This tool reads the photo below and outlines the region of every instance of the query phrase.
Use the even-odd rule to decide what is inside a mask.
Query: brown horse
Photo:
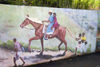
[[[36,22],[31,20],[28,18],[26,18],[20,26],[22,28],[24,28],[26,25],[31,24],[35,29],[35,37],[30,38],[29,41],[28,50],[31,51],[30,46],[32,40],[36,40],[40,39],[42,48],[42,50],[40,54],[43,54],[44,49],[43,42],[44,33],[42,32],[43,28],[44,25],[42,24],[36,23]],[[64,53],[66,53],[67,49],[67,43],[65,39],[66,32],[66,28],[61,26],[59,26],[59,27],[55,29],[54,33],[50,36],[48,38],[50,39],[55,37],[61,41],[61,42],[58,47],[59,51],[60,49],[60,47],[63,42],[65,45],[65,49]]]

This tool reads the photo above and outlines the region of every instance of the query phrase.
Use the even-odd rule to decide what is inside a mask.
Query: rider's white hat
[[[49,12],[52,12],[52,10],[49,10]]]

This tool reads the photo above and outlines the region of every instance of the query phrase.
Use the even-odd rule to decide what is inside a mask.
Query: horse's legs
[[[62,41],[65,45],[65,49],[64,54],[66,53],[67,49],[67,43],[65,39],[62,39]]]
[[[61,42],[58,47],[59,50],[60,48],[60,47],[62,44],[63,42],[65,46],[65,50],[63,54],[65,54],[67,50],[67,43],[65,39],[63,38],[58,38]]]
[[[29,41],[28,50],[31,51],[30,44],[31,46],[31,41],[33,40],[37,40],[41,38],[37,36],[35,37],[33,37],[29,39]]]
[[[64,40],[65,48],[65,53],[67,50],[67,44],[66,40]]]
[[[44,38],[39,39],[41,40],[42,51],[41,51],[40,55],[42,55],[44,50],[43,39]]]
[[[58,50],[60,51],[60,47],[63,42],[61,42],[58,46]]]

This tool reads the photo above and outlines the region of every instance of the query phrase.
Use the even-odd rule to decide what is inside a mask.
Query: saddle
[[[42,32],[45,34],[49,34],[47,35],[53,34],[53,33],[55,30],[55,28],[52,28],[53,31],[48,33],[46,32],[48,25],[45,25],[44,23],[43,30]]]

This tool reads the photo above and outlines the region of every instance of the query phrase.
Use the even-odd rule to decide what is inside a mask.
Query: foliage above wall
[[[53,7],[64,8],[68,8],[81,9],[94,9],[99,10],[100,8],[100,0],[0,0],[0,3],[7,4],[20,5],[34,6],[40,6]]]

